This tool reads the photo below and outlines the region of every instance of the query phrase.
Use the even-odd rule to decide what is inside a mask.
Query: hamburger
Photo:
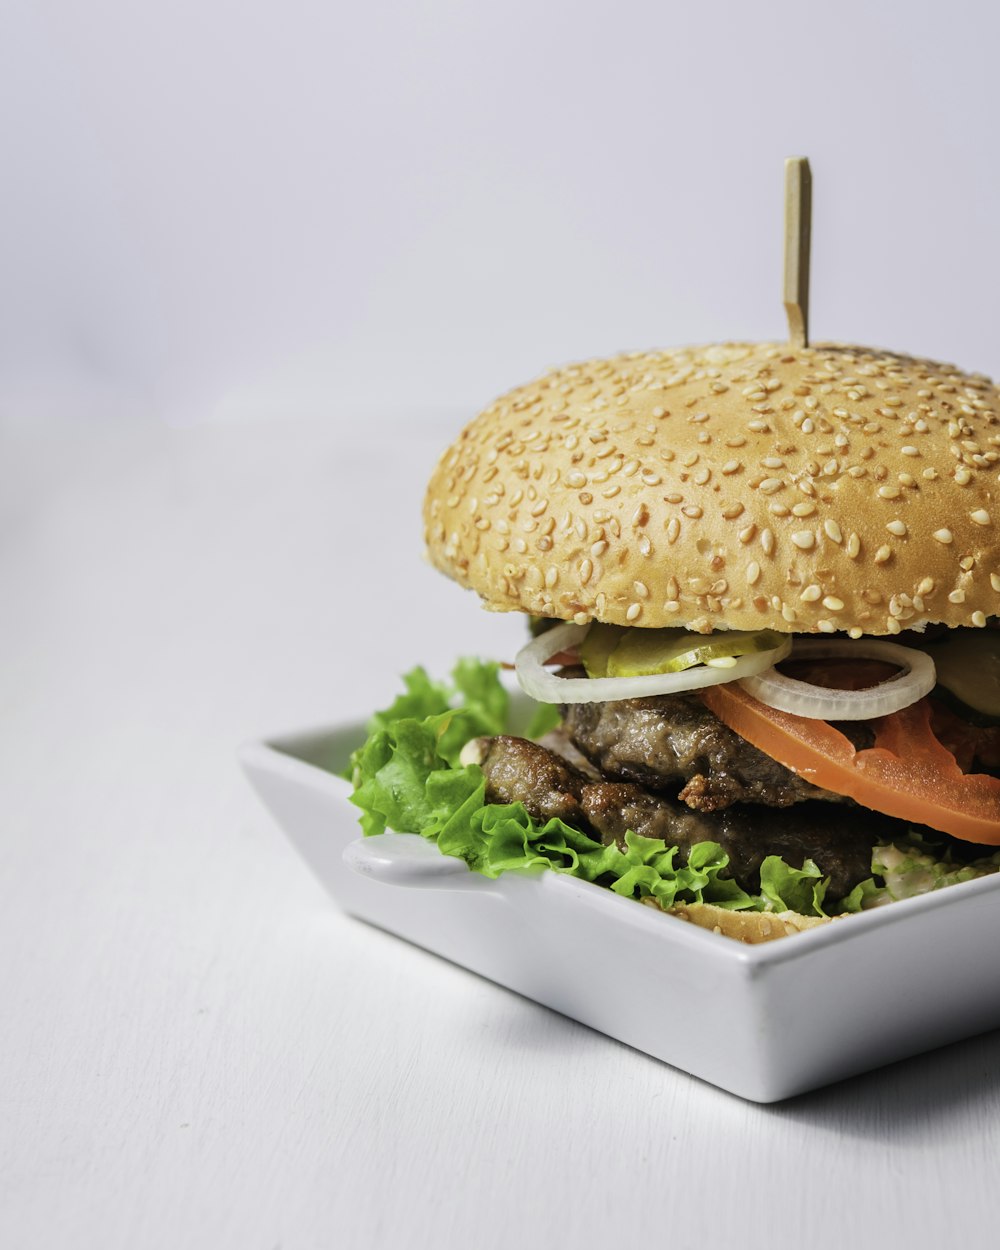
[[[786,935],[848,913],[998,870],[1000,829],[1000,396],[990,379],[928,361],[852,345],[729,344],[622,355],[561,368],[496,400],[442,455],[428,487],[424,511],[427,554],[435,567],[479,595],[487,610],[525,613],[535,634],[517,657],[517,678],[529,694],[553,710],[541,739],[502,732],[483,708],[502,699],[468,668],[455,680],[468,699],[462,715],[436,687],[430,750],[442,767],[427,769],[418,812],[398,808],[399,730],[431,685],[422,674],[355,760],[356,797],[369,833],[389,827],[430,836],[483,872],[540,865],[573,872],[687,920],[751,942]]]

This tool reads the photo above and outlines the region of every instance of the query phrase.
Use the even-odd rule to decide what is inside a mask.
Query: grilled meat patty
[[[738,803],[754,803],[780,808],[815,800],[844,802],[842,797],[812,785],[744,740],[726,726],[694,695],[682,694],[598,703],[574,704],[562,707],[563,723],[572,743],[605,777],[638,784],[650,790],[674,794],[691,809],[712,813]]]
[[[477,740],[475,754],[487,780],[487,798],[492,802],[521,802],[533,817],[541,822],[555,816],[576,827],[593,831],[606,846],[614,842],[623,847],[626,830],[678,846],[684,857],[696,842],[717,841],[729,856],[731,874],[747,891],[759,891],[759,869],[764,857],[775,853],[797,868],[810,857],[830,880],[830,898],[841,898],[870,875],[872,846],[898,833],[899,823],[871,812],[859,822],[851,808],[822,803],[804,803],[791,811],[746,804],[716,812],[696,811],[632,782],[595,781],[547,748],[525,739],[502,735]]]

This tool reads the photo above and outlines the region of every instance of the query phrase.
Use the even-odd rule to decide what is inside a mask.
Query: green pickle
[[[968,709],[970,720],[980,719],[982,723],[993,724],[1000,721],[1000,631],[988,630],[954,630],[944,639],[926,646],[926,652],[934,659],[939,687],[950,693],[960,710]]]
[[[592,678],[602,678],[608,676],[608,660],[627,631],[625,627],[616,626],[600,623],[593,623],[579,648],[580,657],[588,676]]]
[[[678,628],[648,629],[618,627],[598,624],[592,627],[579,651],[589,677],[634,677],[679,672],[700,665],[724,668],[734,664],[739,657],[775,649],[783,644],[784,637],[775,631],[724,631],[709,635],[702,635]]]

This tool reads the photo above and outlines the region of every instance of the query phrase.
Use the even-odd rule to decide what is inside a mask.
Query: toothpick
[[[807,157],[788,158],[785,163],[785,226],[784,301],[788,322],[790,343],[796,347],[808,346],[811,213],[811,171]]]

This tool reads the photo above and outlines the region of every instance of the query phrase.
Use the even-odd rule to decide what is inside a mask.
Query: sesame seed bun
[[[885,635],[937,621],[948,626],[981,626],[1000,610],[1000,395],[991,380],[943,365],[868,348],[839,345],[727,344],[619,356],[562,368],[499,399],[467,427],[440,460],[428,489],[424,513],[429,558],[441,571],[480,594],[486,607],[567,619],[649,627],[674,625],[705,632],[725,628]]]
[[[676,904],[665,910],[670,914],[698,926],[749,944],[766,942],[831,923],[832,917],[808,916],[789,911],[781,912],[732,911],[712,904],[696,903],[692,904]],[[659,908],[658,904],[653,898],[644,898],[643,903]]]

